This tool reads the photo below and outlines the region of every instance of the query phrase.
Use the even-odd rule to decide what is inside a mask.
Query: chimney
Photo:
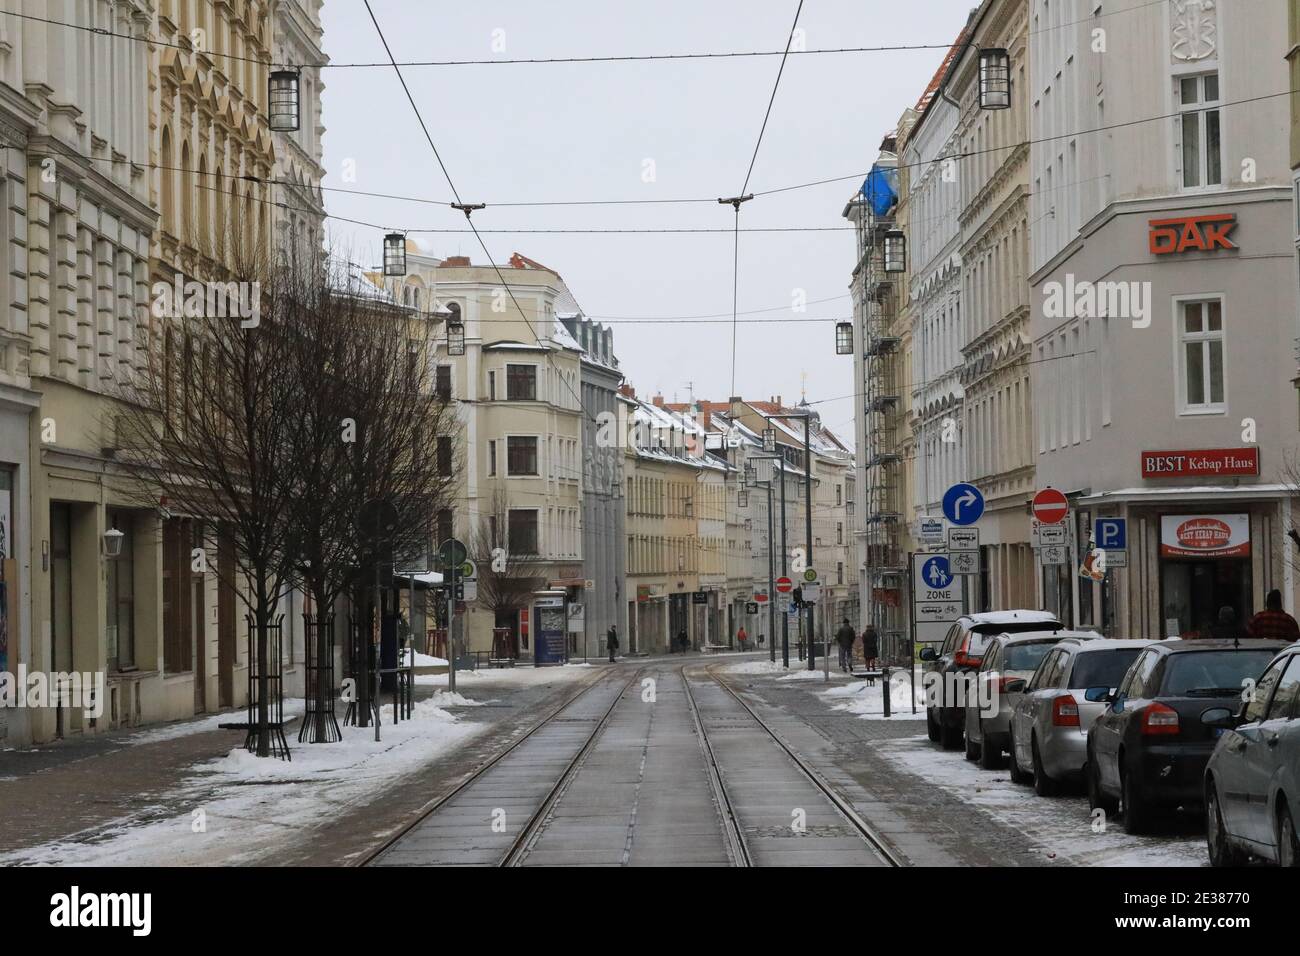
[[[661,394],[652,397],[652,404],[657,407],[663,408],[665,404],[664,396]]]
[[[635,390],[633,386],[629,384],[623,384],[619,386],[619,393],[630,399],[636,399]]]
[[[470,256],[452,256],[446,258],[440,263],[440,267],[451,268],[467,268],[471,266]]]

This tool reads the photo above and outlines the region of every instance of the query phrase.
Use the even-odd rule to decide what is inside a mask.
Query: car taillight
[[[1159,703],[1151,703],[1144,709],[1141,725],[1141,732],[1145,735],[1177,735],[1180,731],[1179,719],[1178,714],[1174,709]]]
[[[1080,727],[1078,703],[1072,695],[1067,694],[1056,697],[1053,701],[1052,720],[1054,726],[1063,727]]]

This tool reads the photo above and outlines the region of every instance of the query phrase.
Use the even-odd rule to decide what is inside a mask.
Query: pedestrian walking
[[[606,641],[609,654],[609,662],[614,664],[616,653],[619,647],[619,642],[615,626],[612,624],[607,633]]]
[[[877,630],[874,625],[868,624],[864,630],[862,637],[864,658],[868,670],[876,671],[879,655],[879,643]]]
[[[839,661],[841,669],[848,674],[852,669],[853,645],[856,639],[856,635],[847,618],[844,618],[840,627],[837,631],[835,636],[839,649]]]
[[[1265,609],[1252,617],[1247,626],[1248,636],[1252,638],[1291,642],[1300,641],[1300,627],[1297,623],[1296,619],[1282,609],[1282,595],[1280,589],[1274,589],[1268,592],[1265,601]]]
[[[738,630],[737,635],[737,640],[742,652],[746,651],[746,645],[748,637],[745,629],[743,625],[741,625]]]
[[[689,638],[686,629],[683,627],[678,634],[678,644],[682,653],[686,653],[689,646]]]

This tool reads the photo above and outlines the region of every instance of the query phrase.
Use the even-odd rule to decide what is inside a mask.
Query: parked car
[[[1165,640],[1146,647],[1130,668],[1116,693],[1101,684],[1084,692],[1089,702],[1107,700],[1110,704],[1089,730],[1086,777],[1090,805],[1110,813],[1122,812],[1125,829],[1132,834],[1147,831],[1158,807],[1200,806],[1204,798],[1204,772],[1221,729],[1208,723],[1240,705],[1244,684],[1258,677],[1284,645],[1273,640]]]
[[[1214,866],[1235,865],[1248,854],[1291,868],[1300,865],[1300,643],[1289,646],[1271,662],[1257,682],[1255,692],[1236,715],[1220,715],[1209,724],[1223,730],[1205,771],[1205,799],[1208,851]]]
[[[1106,702],[1085,700],[1085,690],[1101,685],[1115,691],[1136,658],[1152,641],[1103,639],[1083,640],[1069,636],[1053,646],[1029,680],[1012,713],[1009,731],[1010,771],[1014,782],[1034,784],[1036,792],[1043,796],[1056,794],[1063,783],[1082,780],[1087,758],[1087,737],[1092,724],[1107,707]]]
[[[961,617],[952,625],[939,649],[927,647],[920,652],[920,659],[923,663],[923,681],[927,688],[927,730],[930,740],[940,742],[945,749],[955,749],[962,744],[964,720],[964,694],[960,693],[967,675],[977,670],[980,665],[986,643],[991,636],[1001,633],[1013,634],[1031,630],[1058,629],[1063,626],[1052,613],[1036,610],[1007,610],[975,613]]]
[[[1067,638],[1079,641],[1100,639],[1101,635],[1088,631],[1062,630],[1031,630],[1017,634],[997,634],[987,642],[980,667],[975,676],[975,700],[966,700],[964,729],[966,759],[979,761],[984,769],[993,769],[999,765],[1003,754],[1008,748],[1010,718],[1023,693],[1029,679],[1056,643]]]

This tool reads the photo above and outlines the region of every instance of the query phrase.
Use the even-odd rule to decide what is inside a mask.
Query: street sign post
[[[775,584],[775,588],[779,595],[789,595],[793,589],[793,582],[791,578],[784,576],[776,578]]]
[[[948,554],[914,553],[912,557],[912,591],[915,640],[919,642],[942,642],[950,627],[962,614],[965,589],[964,578],[953,573]]]
[[[957,483],[949,488],[943,497],[943,508],[945,517],[955,525],[962,526],[973,524],[982,516],[985,506],[984,497],[977,487],[967,483]]]
[[[814,582],[806,584],[802,586],[802,599],[805,604],[814,604],[818,602],[820,595],[820,585]]]
[[[1069,502],[1065,495],[1059,490],[1052,488],[1046,488],[1037,492],[1032,500],[1032,509],[1034,517],[1045,525],[1050,525],[1062,522],[1067,516],[1069,512]]]
[[[1097,518],[1094,523],[1094,546],[1110,552],[1127,550],[1127,519],[1115,517]]]
[[[979,550],[973,551],[958,551],[950,553],[950,567],[954,574],[961,575],[978,575],[981,571],[981,559]]]
[[[942,517],[934,516],[923,516],[918,521],[918,537],[923,545],[938,545],[943,543],[945,525]]]
[[[1067,545],[1049,545],[1041,548],[1039,552],[1041,559],[1043,565],[1064,565],[1070,563],[1069,548]]]
[[[1059,545],[1064,545],[1068,543],[1068,527],[1065,523],[1047,524],[1035,522],[1033,529],[1033,547],[1041,547]]]
[[[965,552],[978,551],[980,546],[980,537],[979,530],[975,528],[958,528],[947,529],[947,548],[949,552]]]

